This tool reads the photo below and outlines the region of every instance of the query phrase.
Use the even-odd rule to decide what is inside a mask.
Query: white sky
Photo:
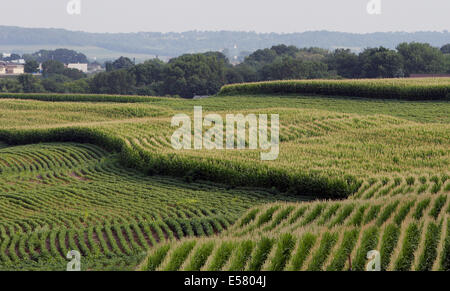
[[[81,0],[81,15],[69,15],[66,9],[67,3],[71,0],[0,0],[0,25],[31,27],[50,27],[93,32],[136,32],[140,31],[177,32],[192,30],[230,30],[268,32],[301,32],[311,30],[326,30],[362,33],[380,31],[419,31],[428,30],[435,31],[450,30],[450,0],[381,0],[382,10],[380,15],[368,15],[366,5],[370,0]]]

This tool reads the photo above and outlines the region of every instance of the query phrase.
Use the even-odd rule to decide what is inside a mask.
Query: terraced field
[[[450,101],[413,101],[357,99],[311,96],[226,96],[195,100],[129,97],[101,96],[73,96],[66,103],[63,96],[15,96],[0,97],[0,270],[64,270],[67,263],[65,256],[68,250],[80,250],[83,270],[134,270],[138,264],[145,269],[277,270],[288,269],[347,269],[349,252],[355,269],[364,268],[366,248],[381,250],[384,269],[448,269],[449,240],[448,227],[450,180]],[[170,140],[175,129],[170,125],[172,116],[179,113],[193,114],[193,106],[203,106],[204,114],[280,114],[280,155],[276,161],[260,161],[260,150],[173,150]]]
[[[215,238],[188,239],[161,245],[150,252],[149,256],[139,266],[138,270],[211,270],[252,271],[267,270],[274,271],[289,270],[293,271],[302,270],[314,271],[323,270],[341,271],[350,269],[350,263],[352,270],[362,271],[366,269],[367,260],[366,255],[370,250],[380,250],[382,270],[450,270],[450,194],[412,194],[374,199],[369,202],[364,200],[350,200],[343,202],[324,201],[309,203],[277,203],[251,209],[229,230]]]

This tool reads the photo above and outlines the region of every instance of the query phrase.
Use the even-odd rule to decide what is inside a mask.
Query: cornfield
[[[412,100],[450,100],[450,78],[439,78],[433,79],[425,78],[423,79],[382,79],[374,80],[370,79],[362,80],[306,80],[276,81],[238,84],[226,85],[220,90],[219,95],[267,94],[314,94],[321,95],[344,96],[389,99]]]
[[[210,238],[186,239],[161,245],[151,251],[138,267],[138,270],[180,270],[279,271],[283,270],[296,271],[341,271],[351,269],[357,271],[365,271],[367,262],[366,255],[370,250],[379,250],[381,262],[381,270],[415,270],[419,271],[438,270],[450,270],[449,262],[450,258],[450,203],[449,194],[435,195],[408,195],[397,198],[372,199],[369,203],[363,200],[339,202],[325,201],[306,203],[277,203],[251,209],[228,230],[218,236]]]
[[[350,254],[353,269],[365,268],[367,250],[380,250],[383,270],[449,270],[449,251],[448,225],[450,182],[450,104],[446,101],[408,101],[283,95],[213,97],[199,100],[186,100],[170,98],[114,96],[85,96],[8,94],[0,96],[0,270],[65,270],[67,250],[78,250],[82,255],[82,270],[130,270],[135,268],[153,270],[346,270]],[[202,106],[205,113],[229,114],[280,114],[280,155],[276,161],[260,161],[260,150],[174,150],[170,141],[174,129],[170,125],[172,116],[179,113],[192,115],[193,106]],[[418,85],[446,86],[439,81],[415,80]]]

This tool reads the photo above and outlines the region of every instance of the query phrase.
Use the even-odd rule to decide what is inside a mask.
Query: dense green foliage
[[[419,100],[433,100],[444,99],[449,100],[450,96],[450,78],[444,78],[441,80],[437,80],[428,84],[419,82],[415,83],[417,80],[411,80],[407,82],[399,79],[393,80],[362,80],[340,81],[327,80],[315,81],[278,81],[238,84],[223,86],[218,95],[266,94],[313,94],[337,96],[349,96],[373,98],[390,99]]]
[[[30,54],[24,54],[23,56],[26,61],[33,60],[39,63],[43,63],[52,60],[67,64],[70,63],[88,63],[87,57],[83,54],[72,50],[66,49],[60,48],[62,49],[48,50],[40,50],[34,53]]]
[[[305,48],[298,48],[294,46],[278,45],[252,52],[238,64],[230,62],[225,52],[209,52],[183,55],[170,59],[166,64],[157,58],[138,64],[126,57],[121,57],[112,62],[105,62],[106,71],[90,77],[75,69],[64,68],[63,62],[79,58],[79,53],[69,50],[43,51],[43,58],[39,57],[39,52],[31,56],[27,56],[27,73],[36,71],[36,59],[42,60],[43,74],[44,79],[32,78],[27,81],[35,85],[14,82],[14,79],[3,80],[0,84],[0,92],[29,92],[85,93],[135,95],[182,96],[190,99],[196,95],[214,95],[224,84],[278,80],[360,78],[385,78],[406,77],[413,73],[428,74],[450,72],[450,57],[441,50],[427,43],[400,43],[395,51],[384,47],[366,48],[359,55],[347,49],[338,49],[331,51],[315,47]],[[411,95],[411,92],[400,92],[394,88],[378,88],[378,93],[398,98],[399,94]],[[368,95],[350,88],[343,93],[349,96]],[[414,88],[416,95],[422,94],[419,88]],[[310,91],[304,90],[298,93],[310,93]]]

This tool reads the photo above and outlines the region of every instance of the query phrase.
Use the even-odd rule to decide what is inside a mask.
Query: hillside
[[[81,250],[83,257],[83,269],[100,269],[104,268],[127,269],[136,264],[146,251],[160,242],[169,239],[179,239],[187,235],[211,235],[229,227],[249,205],[276,201],[272,194],[262,190],[228,190],[219,185],[200,183],[190,183],[166,177],[150,177],[121,166],[117,156],[92,145],[68,143],[50,143],[46,144],[7,147],[0,150],[0,270],[20,270],[39,269],[62,270],[67,263],[65,259],[68,250]],[[292,197],[283,199],[294,201]],[[184,233],[181,228],[190,230]]]
[[[448,254],[448,231],[450,143],[450,104],[447,100],[413,101],[387,99],[311,96],[299,94],[227,95],[195,100],[149,97],[97,95],[47,95],[8,94],[0,96],[0,238],[0,270],[65,270],[67,250],[81,251],[83,270],[131,270],[144,261],[147,253],[160,264],[147,268],[170,269],[254,269],[283,269],[293,267],[300,269],[346,268],[346,255],[350,251],[355,268],[362,268],[366,249],[377,247],[392,250],[384,261],[387,269],[405,268],[446,269],[442,254]],[[171,137],[176,128],[171,126],[172,116],[181,113],[193,116],[194,106],[202,106],[204,114],[280,114],[280,154],[275,161],[261,161],[260,150],[175,150],[171,144]],[[219,243],[226,255],[213,256]],[[417,238],[406,244],[405,235]],[[299,246],[310,250],[297,252]]]
[[[278,44],[295,45],[299,47],[318,47],[330,49],[341,47],[346,47],[361,50],[367,47],[383,46],[389,48],[395,48],[399,43],[412,41],[429,43],[434,46],[440,47],[450,42],[450,32],[418,32],[412,33],[402,32],[374,33],[362,34],[322,31],[314,31],[299,33],[289,33],[285,34],[223,31],[193,31],[178,33],[141,32],[137,33],[90,33],[78,31],[70,31],[62,29],[28,28],[5,26],[0,26],[0,46],[16,46],[16,50],[24,46],[43,46],[47,49],[50,44],[53,48],[68,47],[74,47],[83,52],[82,47],[86,47],[86,51],[95,52],[102,55],[96,55],[97,58],[103,58],[115,52],[173,57],[186,53],[213,51],[219,51],[226,48],[231,49],[237,44],[237,56],[241,52],[250,52],[263,48],[267,48]]]
[[[351,269],[355,271],[365,271],[368,251],[379,250],[381,257],[381,270],[394,270],[398,271],[415,270],[421,271],[434,270],[450,270],[450,223],[449,191],[447,194],[437,195],[402,195],[392,194],[388,197],[368,201],[352,200],[344,202],[325,201],[309,203],[277,203],[251,209],[228,231],[216,238],[187,239],[162,245],[151,251],[149,256],[139,265],[138,270],[181,270],[190,271],[205,270],[258,271],[262,270],[277,271],[287,270],[292,271],[304,270],[309,271],[341,271]]]

